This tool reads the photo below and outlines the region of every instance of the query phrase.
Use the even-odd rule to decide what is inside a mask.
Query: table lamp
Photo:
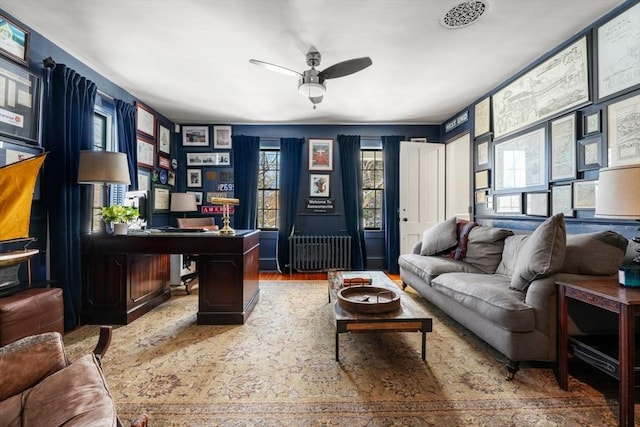
[[[222,215],[223,223],[223,228],[219,230],[221,234],[235,235],[235,230],[230,227],[230,205],[239,205],[239,199],[233,198],[219,198],[213,197],[210,202],[215,205],[222,205],[223,209]]]
[[[182,212],[184,217],[186,217],[186,212],[194,212],[198,211],[198,209],[195,194],[191,193],[180,193],[176,192],[172,193],[171,197],[170,212]]]
[[[102,184],[102,195],[103,199],[100,207],[109,205],[109,184],[129,185],[131,184],[129,172],[128,161],[126,154],[117,152],[104,151],[80,150],[78,174],[77,182],[80,184]]]
[[[640,164],[600,168],[596,202],[595,216],[615,219],[640,220]],[[635,266],[622,266],[619,271],[619,280],[622,285],[629,287],[640,287],[640,255],[633,259]],[[632,239],[635,243],[640,243],[640,235]]]

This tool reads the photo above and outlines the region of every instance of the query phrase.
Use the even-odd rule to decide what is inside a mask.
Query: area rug
[[[427,335],[427,361],[420,360],[420,333],[342,334],[340,341],[340,363],[335,360],[335,331],[332,319],[332,306],[327,302],[327,281],[261,281],[259,302],[244,325],[224,326],[200,326],[196,324],[197,288],[188,296],[183,289],[175,290],[172,299],[128,325],[115,327],[111,346],[103,361],[104,373],[121,419],[126,423],[142,413],[149,414],[151,426],[548,426],[617,426],[617,401],[584,381],[571,377],[568,392],[559,389],[551,368],[523,366],[513,381],[505,381],[506,371],[496,352],[412,292],[406,295],[420,301],[433,316],[433,332]],[[64,339],[71,361],[92,350],[98,335],[98,326],[82,326],[66,334]]]

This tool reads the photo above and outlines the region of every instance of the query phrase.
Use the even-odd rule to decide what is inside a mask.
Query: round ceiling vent
[[[486,1],[472,0],[468,0],[457,4],[448,11],[441,19],[441,23],[445,28],[455,29],[464,27],[472,24],[478,20],[488,9],[488,5]]]

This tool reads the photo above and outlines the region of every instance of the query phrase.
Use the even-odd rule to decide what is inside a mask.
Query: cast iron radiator
[[[297,271],[326,271],[334,269],[339,269],[346,270],[350,268],[351,262],[351,236],[345,235],[294,235],[289,238],[289,257],[291,265],[290,272]]]

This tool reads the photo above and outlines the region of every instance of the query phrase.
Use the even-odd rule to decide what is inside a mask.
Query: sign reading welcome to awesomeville
[[[334,199],[316,199],[308,198],[306,205],[306,213],[334,213]]]

